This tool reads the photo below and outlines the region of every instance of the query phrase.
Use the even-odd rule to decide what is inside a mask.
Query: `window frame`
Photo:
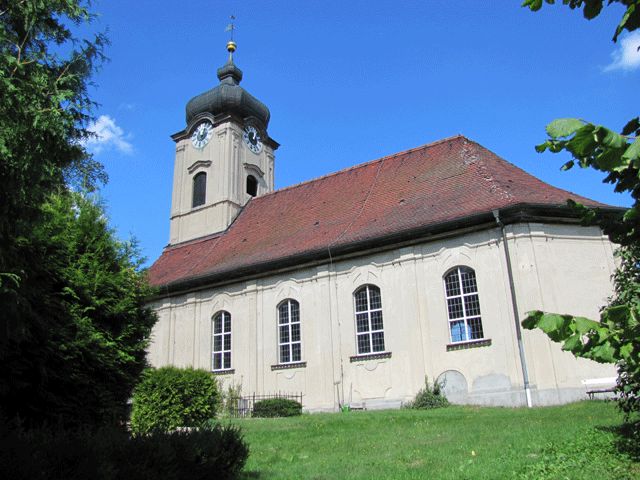
[[[366,284],[357,288],[353,293],[354,316],[355,324],[355,334],[356,352],[357,356],[377,355],[388,352],[386,348],[386,343],[384,337],[384,317],[382,303],[381,289],[375,285],[371,284]],[[358,310],[358,306],[357,295],[364,290],[366,290],[366,310]],[[358,316],[366,313],[367,325],[367,330],[358,331]],[[374,290],[378,292],[380,306],[372,309],[371,298],[371,291]],[[368,342],[369,351],[361,351],[359,337],[368,337]],[[374,350],[374,335],[381,335],[382,343],[382,349]],[[380,328],[374,330],[372,322],[372,314],[379,313]]]
[[[191,208],[197,208],[202,206],[206,204],[207,176],[207,172],[200,171],[193,176],[192,183],[192,203]],[[197,192],[196,181],[202,177],[201,187],[202,191],[201,196],[201,203],[196,204],[196,193],[200,193],[199,191]]]
[[[227,371],[232,369],[232,318],[230,313],[224,310],[220,310],[213,315],[211,321],[211,372],[220,372]],[[219,333],[216,333],[216,321],[219,316],[221,320],[221,329]],[[216,356],[219,356],[220,360],[220,367],[215,369],[216,361]],[[216,338],[220,337],[220,349],[216,349]],[[228,337],[228,348],[225,348],[225,337]],[[226,328],[227,324],[226,319],[228,319],[228,329]],[[225,361],[227,358],[228,353],[228,362]]]
[[[445,296],[445,305],[447,313],[449,336],[451,345],[475,342],[487,339],[482,322],[482,312],[480,306],[480,296],[476,273],[474,269],[465,265],[458,265],[448,270],[442,277]],[[464,338],[460,340],[455,340],[453,333],[453,323],[464,322]],[[466,271],[471,273],[473,277],[473,290],[465,293],[465,289],[462,273]],[[447,280],[452,274],[456,274],[456,286],[458,293],[453,292],[450,296]],[[478,310],[476,314],[469,314],[468,307],[471,302],[467,302],[471,297],[475,297],[475,302],[471,305]],[[462,315],[457,317],[452,317],[452,307],[461,309]],[[480,332],[480,336],[473,337],[474,333],[479,328]],[[449,300],[459,299],[456,305]],[[475,327],[471,325],[471,321],[476,322]]]
[[[287,298],[279,303],[276,308],[277,331],[278,347],[277,356],[279,365],[293,364],[302,362],[302,344],[301,321],[300,303],[296,300],[291,298]],[[287,314],[286,321],[282,323],[281,311],[281,307],[286,304],[287,306]],[[282,351],[283,347],[288,347],[289,361],[283,360]],[[282,328],[285,326],[289,341],[282,341]],[[292,313],[292,305],[297,306],[297,321],[294,321],[294,316]],[[293,341],[293,331],[296,324],[298,332],[298,340]],[[294,359],[294,345],[298,345],[299,358]]]

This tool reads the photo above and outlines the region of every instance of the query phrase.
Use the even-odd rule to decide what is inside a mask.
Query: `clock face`
[[[191,136],[191,140],[194,147],[198,149],[203,149],[209,141],[212,135],[213,131],[213,126],[209,121],[204,121],[198,125]]]
[[[260,153],[263,145],[261,139],[260,135],[257,129],[253,126],[250,125],[245,127],[243,135],[243,139],[246,144],[251,151],[256,154]]]

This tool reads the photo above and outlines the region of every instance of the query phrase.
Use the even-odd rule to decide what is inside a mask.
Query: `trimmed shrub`
[[[214,425],[214,427],[188,432],[156,432],[146,435],[131,437],[124,431],[113,429],[104,429],[93,432],[44,429],[24,431],[18,428],[0,429],[0,478],[10,478],[14,480],[70,480],[90,478],[96,480],[147,480],[151,479],[176,480],[217,479],[229,480],[237,478],[248,457],[248,449],[238,427]]]
[[[425,385],[416,395],[415,400],[407,405],[408,408],[419,409],[431,409],[449,406],[449,402],[442,392],[442,386],[439,382],[435,382],[431,386],[425,376]]]
[[[270,418],[273,417],[288,417],[301,415],[302,411],[302,405],[298,402],[293,400],[282,398],[276,398],[272,399],[268,399],[255,402],[252,415],[254,417]]]
[[[215,416],[220,404],[220,395],[215,377],[209,372],[190,368],[182,369],[174,367],[163,367],[158,369],[149,369],[144,372],[142,380],[134,391],[131,421],[131,430],[136,434],[143,434],[155,431],[167,432],[182,427],[202,427],[207,425],[207,421]]]

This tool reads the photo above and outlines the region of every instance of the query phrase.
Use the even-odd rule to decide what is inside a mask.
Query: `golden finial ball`
[[[235,42],[233,41],[229,41],[227,44],[227,51],[231,53],[235,52],[237,47]]]

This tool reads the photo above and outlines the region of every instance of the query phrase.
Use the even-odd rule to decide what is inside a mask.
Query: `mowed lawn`
[[[244,473],[244,479],[348,480],[397,479],[496,479],[504,478],[603,479],[640,479],[640,465],[635,457],[615,445],[620,439],[617,429],[623,418],[612,402],[587,401],[564,406],[528,409],[457,407],[426,411],[408,410],[395,410],[303,415],[295,418],[234,420],[242,429],[251,451]]]

